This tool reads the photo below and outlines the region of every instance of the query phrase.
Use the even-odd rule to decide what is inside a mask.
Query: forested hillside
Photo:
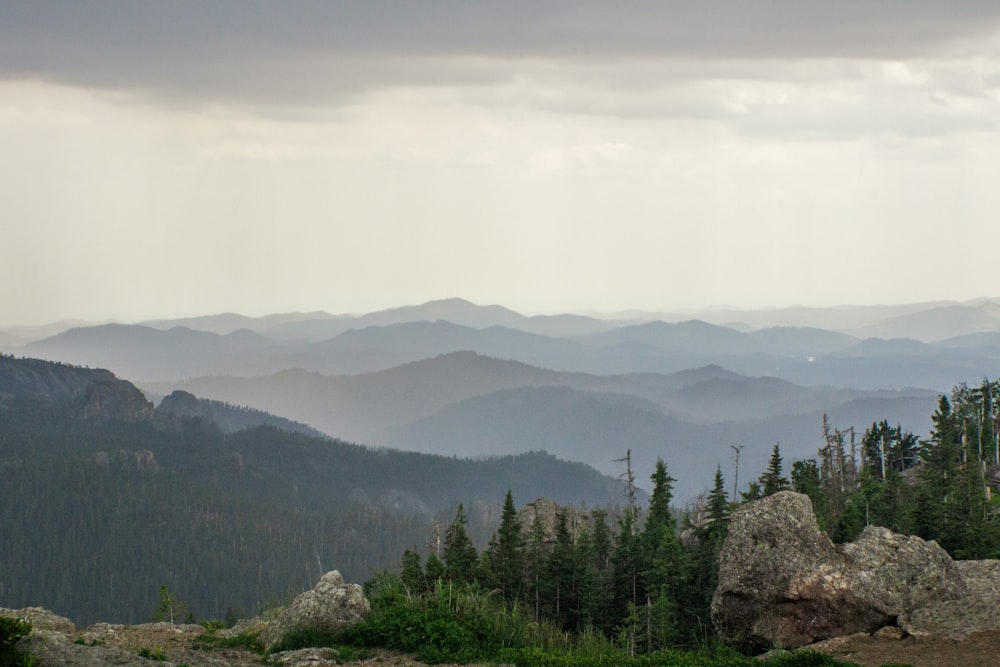
[[[443,556],[404,551],[397,573],[372,581],[375,613],[356,633],[360,641],[382,646],[388,640],[403,648],[450,659],[468,653],[499,651],[500,632],[485,633],[459,613],[441,614],[443,595],[460,599],[449,610],[491,605],[488,617],[505,619],[492,625],[508,632],[510,627],[543,628],[530,640],[543,645],[553,633],[566,633],[573,651],[597,653],[596,647],[611,645],[631,655],[682,646],[703,648],[716,642],[710,605],[719,577],[719,558],[735,506],[790,489],[809,496],[819,524],[836,543],[855,540],[867,524],[936,541],[957,559],[987,559],[1000,557],[1000,505],[991,498],[1000,486],[1000,431],[994,397],[1000,393],[1000,382],[983,381],[979,387],[960,385],[939,400],[931,436],[926,440],[881,420],[862,431],[823,422],[824,443],[813,457],[785,463],[779,445],[774,445],[764,473],[742,486],[738,500],[731,497],[722,470],[717,468],[709,493],[678,522],[671,508],[675,481],[667,462],[657,461],[649,478],[653,489],[647,505],[629,503],[614,523],[601,511],[583,516],[569,508],[557,509],[553,518],[528,510],[518,513],[508,493],[500,523],[487,549],[476,552],[465,534],[465,518],[460,509],[446,532]],[[440,621],[442,614],[457,627],[450,642],[411,629]],[[864,586],[875,585],[878,576],[867,570]],[[482,601],[483,590],[492,592],[492,601]],[[786,529],[798,536],[792,519]]]
[[[311,585],[320,572],[338,567],[350,580],[361,580],[392,563],[404,548],[421,548],[434,538],[434,525],[449,518],[460,499],[469,510],[470,533],[482,544],[498,515],[500,499],[509,487],[524,499],[545,495],[570,504],[606,505],[622,499],[621,484],[583,465],[537,453],[475,461],[382,450],[259,426],[227,435],[205,419],[158,414],[133,386],[105,372],[0,356],[0,533],[0,606],[44,605],[82,624],[98,620],[126,622],[146,621],[156,605],[160,585],[165,585],[199,617],[223,617],[230,608],[247,614]]]

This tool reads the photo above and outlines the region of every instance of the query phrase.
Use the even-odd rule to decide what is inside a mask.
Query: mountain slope
[[[730,474],[732,445],[744,446],[743,466],[751,473],[743,480],[755,478],[765,468],[771,448],[780,441],[787,466],[797,458],[812,458],[821,444],[822,413],[827,412],[837,427],[855,426],[860,434],[872,422],[886,419],[920,435],[927,435],[937,398],[930,394],[889,393],[845,402],[827,409],[759,418],[726,419],[699,425],[669,415],[652,403],[618,395],[588,393],[564,387],[527,387],[499,391],[453,404],[436,413],[390,431],[387,441],[394,446],[445,454],[475,455],[493,452],[510,453],[539,447],[562,457],[582,461],[611,476],[623,472],[617,462],[629,449],[641,484],[653,469],[657,457],[665,459],[675,480],[675,498],[685,504],[709,486],[717,464]]]
[[[364,580],[376,570],[395,565],[403,548],[420,548],[433,536],[432,522],[449,522],[459,501],[466,503],[470,532],[481,548],[494,527],[499,505],[508,487],[520,503],[543,495],[568,504],[606,505],[622,498],[621,483],[586,466],[537,452],[477,461],[365,447],[257,426],[227,436],[205,419],[156,413],[134,386],[105,372],[0,356],[0,381],[6,396],[0,407],[0,466],[5,478],[0,487],[0,563],[0,606],[17,608],[41,601],[80,624],[98,620],[134,622],[148,618],[162,584],[189,602],[199,616],[221,618],[229,606],[252,615],[266,599],[281,599],[310,585],[325,569],[338,568],[351,580]]]
[[[894,316],[860,329],[856,334],[866,337],[892,338],[897,337],[914,338],[925,342],[942,340],[961,334],[979,333],[1000,330],[1000,304],[984,301],[974,304],[949,304]]]
[[[505,389],[525,387],[560,386],[593,393],[626,395],[652,402],[666,414],[693,422],[762,418],[784,413],[821,410],[867,394],[863,391],[799,387],[774,378],[749,378],[715,366],[668,375],[650,374],[603,376],[574,373],[557,373],[517,362],[500,360],[470,352],[456,352],[378,372],[351,376],[326,376],[297,370],[250,378],[206,377],[179,383],[145,384],[150,390],[164,394],[179,388],[197,395],[280,414],[312,426],[328,434],[375,444],[385,444],[384,435],[394,428],[429,415],[453,403]]]
[[[178,390],[163,398],[156,409],[159,414],[190,418],[194,417],[204,419],[214,425],[225,434],[230,434],[257,426],[269,426],[281,431],[306,435],[319,438],[327,437],[322,433],[306,425],[261,411],[208,399],[200,399],[190,393]]]

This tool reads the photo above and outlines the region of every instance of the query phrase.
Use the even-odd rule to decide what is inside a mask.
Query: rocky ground
[[[329,649],[309,649],[271,654],[266,661],[260,653],[241,647],[224,647],[202,638],[212,635],[199,625],[177,625],[154,623],[130,626],[101,623],[78,630],[66,631],[46,630],[29,639],[25,646],[36,658],[38,667],[61,665],[84,667],[104,665],[179,667],[183,665],[213,667],[259,667],[263,664],[287,667],[325,667],[335,665],[362,667],[425,667],[423,663],[403,654],[389,651],[359,651],[352,655],[341,655]],[[958,640],[944,637],[916,636],[901,637],[901,633],[881,631],[874,636],[859,634],[828,640],[806,647],[866,667],[880,667],[887,664],[917,667],[1000,666],[1000,632],[977,632]]]
[[[39,659],[39,667],[50,665],[89,666],[108,665],[177,667],[181,665],[213,667],[259,667],[264,664],[292,667],[325,667],[335,665],[362,667],[424,667],[410,656],[388,651],[360,652],[354,655],[339,655],[328,649],[311,649],[273,654],[265,661],[261,654],[245,648],[220,646],[216,643],[203,641],[207,631],[201,625],[173,625],[166,623],[153,623],[130,626],[101,623],[78,630],[57,616],[39,610],[33,614],[35,626],[49,628],[30,640],[27,646]],[[866,667],[878,667],[888,664],[928,667],[981,666],[1000,665],[1000,632],[976,632],[960,641],[941,637],[900,637],[901,633],[883,631],[874,636],[860,634],[828,640],[808,647]]]
[[[358,650],[351,655],[341,654],[332,649],[310,649],[273,653],[266,658],[259,652],[240,646],[226,646],[217,639],[238,634],[233,631],[207,631],[202,625],[159,623],[128,625],[100,623],[80,629],[75,628],[71,622],[41,608],[29,608],[17,610],[0,609],[0,615],[28,619],[34,628],[32,635],[22,640],[20,647],[34,656],[36,667],[97,667],[108,665],[134,667],[260,667],[265,664],[277,667],[326,667],[336,665],[353,665],[359,667],[426,667],[409,656],[385,650]]]

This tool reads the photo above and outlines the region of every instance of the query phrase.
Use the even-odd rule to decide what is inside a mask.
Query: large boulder
[[[370,605],[361,587],[356,584],[345,584],[339,571],[331,571],[322,576],[314,588],[297,596],[261,634],[259,638],[268,650],[285,645],[292,639],[305,636],[328,637],[363,619],[370,610]]]
[[[888,625],[907,627],[917,609],[966,596],[967,587],[959,569],[944,550],[935,543],[895,534],[883,528],[868,527],[857,541],[836,547],[818,527],[809,497],[791,492],[782,492],[747,505],[733,513],[727,538],[720,554],[719,583],[712,602],[712,618],[724,641],[749,651],[798,647],[828,638],[862,632],[871,632]]]
[[[976,561],[955,561],[955,565],[960,573],[967,588],[967,595],[956,599],[930,600],[916,609],[900,625],[907,632],[913,635],[928,635],[941,636],[956,640],[962,640],[974,633],[988,631],[1000,631],[1000,573],[1000,560],[980,560]]]
[[[856,541],[841,545],[839,551],[843,555],[846,573],[855,594],[869,606],[883,612],[896,624],[905,626],[916,610],[944,600],[954,600],[964,597],[968,590],[960,569],[943,548],[933,541],[925,541],[919,537],[899,535],[883,527],[868,526]]]

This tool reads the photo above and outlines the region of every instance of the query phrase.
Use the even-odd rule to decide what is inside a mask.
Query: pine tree
[[[508,489],[503,507],[500,526],[484,558],[489,564],[491,585],[497,588],[505,599],[509,601],[517,599],[522,591],[525,565],[525,543],[520,522],[514,504],[511,491]]]
[[[865,464],[871,478],[880,481],[886,481],[892,472],[899,473],[914,466],[919,461],[918,440],[914,434],[902,430],[901,426],[890,427],[887,421],[872,423],[862,438],[862,449],[865,459]]]
[[[421,560],[419,554],[410,549],[406,549],[403,554],[401,562],[401,572],[400,577],[404,586],[411,595],[417,595],[426,592],[428,589],[427,581],[421,565]]]
[[[763,497],[765,497],[790,488],[789,481],[782,475],[782,458],[780,452],[780,444],[775,444],[772,451],[767,470],[760,478],[759,483]]]
[[[427,586],[429,590],[433,590],[437,588],[439,582],[443,581],[446,577],[446,566],[439,557],[434,552],[428,555],[425,565],[425,574],[427,582]]]
[[[526,576],[525,585],[530,603],[533,609],[534,619],[537,624],[541,618],[541,599],[546,557],[544,542],[544,533],[537,507],[535,505],[526,553]]]
[[[830,515],[829,500],[821,483],[818,465],[814,459],[793,461],[791,472],[792,490],[806,495],[810,498],[819,528],[828,532],[832,523]]]
[[[645,595],[643,614],[645,625],[645,643],[647,650],[665,647],[672,644],[677,635],[676,618],[676,607],[682,595],[684,579],[687,575],[684,553],[676,532],[676,523],[670,509],[673,479],[669,474],[662,459],[657,461],[654,472],[651,476],[653,487],[648,515],[640,539],[640,569]]]
[[[610,632],[613,626],[611,593],[612,589],[611,565],[612,537],[606,521],[607,515],[604,510],[593,510],[590,523],[581,533],[576,542],[577,560],[582,565],[580,592],[581,625],[585,628],[593,627],[606,633]]]
[[[465,527],[467,522],[461,502],[458,507],[455,519],[446,531],[444,553],[445,574],[448,579],[457,584],[471,583],[474,578],[477,561],[477,553],[466,533]]]
[[[717,467],[713,487],[708,497],[707,506],[707,521],[703,526],[696,528],[697,544],[693,558],[692,577],[689,589],[693,598],[686,607],[689,616],[684,619],[688,634],[693,635],[711,626],[710,609],[712,598],[718,582],[718,557],[728,531],[730,508],[725,489],[721,467]],[[691,637],[696,641],[703,638]]]
[[[543,604],[558,626],[566,630],[579,630],[579,606],[578,589],[580,577],[580,569],[576,557],[573,540],[568,528],[566,510],[560,510],[556,512],[555,542],[546,563],[543,590]]]
[[[635,528],[636,516],[627,506],[619,520],[618,534],[612,556],[612,597],[613,601],[612,612],[615,624],[622,624],[630,651],[634,655],[638,618],[636,611],[639,606],[639,601],[644,599],[645,593],[640,575],[641,566],[639,537]]]

